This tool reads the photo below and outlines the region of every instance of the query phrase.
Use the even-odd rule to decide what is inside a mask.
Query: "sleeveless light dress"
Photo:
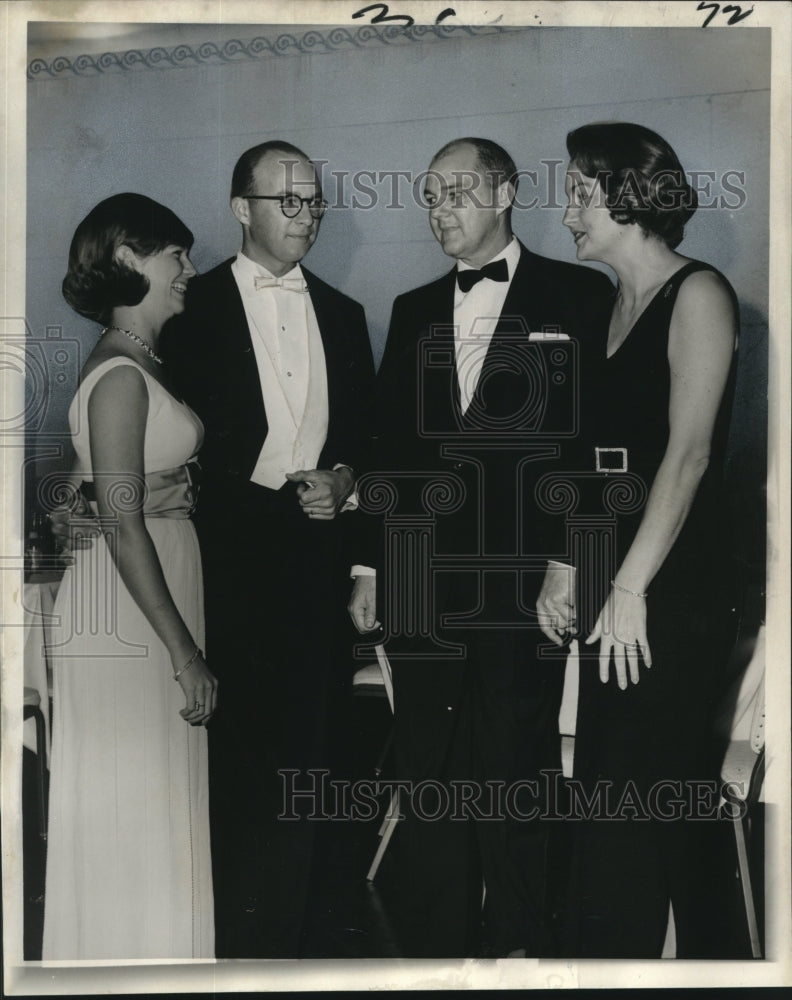
[[[103,537],[88,549],[74,551],[74,563],[66,572],[56,600],[52,647],[54,705],[43,959],[204,959],[214,957],[214,919],[209,835],[207,735],[205,728],[189,726],[178,713],[186,703],[166,649],[122,582]],[[69,411],[69,423],[83,479],[92,480],[88,423],[88,398],[99,379],[116,366],[131,365],[143,373],[149,396],[144,452],[146,474],[183,465],[198,453],[204,430],[197,416],[129,358],[117,357],[100,364],[81,382]],[[204,647],[203,590],[200,553],[190,518],[146,517],[146,526],[154,544],[171,595],[196,643]]]

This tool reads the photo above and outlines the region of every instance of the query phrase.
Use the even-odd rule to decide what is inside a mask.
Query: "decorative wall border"
[[[461,34],[471,36],[504,32],[512,29],[498,26],[477,27],[454,25],[439,25],[403,27],[392,25],[381,28],[365,25],[353,31],[341,26],[323,32],[313,29],[298,37],[291,34],[282,34],[271,40],[260,35],[247,42],[235,38],[221,44],[209,40],[195,47],[182,43],[172,48],[156,47],[146,50],[132,49],[121,52],[107,52],[97,55],[82,54],[73,59],[58,55],[49,62],[39,57],[31,61],[27,69],[27,80],[44,80],[75,76],[94,76],[98,74],[156,69],[190,68],[243,63],[271,57],[296,56],[430,40],[445,40]]]

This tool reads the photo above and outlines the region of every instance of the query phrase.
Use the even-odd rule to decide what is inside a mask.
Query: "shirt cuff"
[[[362,565],[353,565],[350,571],[350,578],[354,579],[359,576],[363,576],[376,577],[376,571],[374,568]]]
[[[346,511],[357,510],[359,505],[358,497],[356,491],[353,491],[345,501],[341,508],[341,513]]]
[[[340,513],[357,509],[359,505],[358,497],[355,489],[353,487],[353,490],[344,502],[340,510]],[[348,468],[354,475],[354,471],[351,466],[349,466],[344,463],[336,463],[333,467],[333,471],[343,468]]]

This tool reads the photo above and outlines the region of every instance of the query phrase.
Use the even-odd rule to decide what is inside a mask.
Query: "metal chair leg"
[[[749,868],[747,847],[742,816],[735,816],[733,820],[740,878],[741,882],[747,923],[749,933],[752,957],[761,959],[761,952],[758,927],[755,910],[752,886]]]
[[[47,801],[47,772],[45,756],[46,750],[46,742],[44,718],[39,707],[32,705],[25,705],[23,711],[23,719],[33,718],[36,731],[36,755],[38,808],[40,822],[39,835],[42,840],[46,841],[48,828]]]
[[[387,847],[400,818],[399,811],[399,790],[397,789],[392,796],[390,804],[379,833],[380,843],[366,877],[368,882],[373,882]]]
[[[380,777],[389,751],[393,740],[394,735],[395,725],[392,723],[390,727],[389,732],[382,750],[375,766],[374,771],[376,777]]]

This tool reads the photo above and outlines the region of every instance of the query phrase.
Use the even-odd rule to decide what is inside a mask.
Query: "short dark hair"
[[[477,164],[480,172],[489,178],[494,188],[506,182],[512,183],[516,191],[518,180],[518,173],[514,160],[504,148],[491,140],[477,137],[464,137],[452,140],[444,145],[434,156],[431,162],[435,162],[442,157],[457,151],[461,146],[470,145],[476,150]]]
[[[279,140],[271,140],[257,145],[245,151],[238,160],[233,170],[230,198],[244,197],[252,192],[254,182],[253,173],[259,162],[270,152],[278,152],[305,159],[310,161],[308,156],[301,150],[290,143]]]
[[[566,142],[570,160],[585,176],[596,178],[603,192],[613,220],[622,225],[637,223],[646,233],[657,237],[673,249],[682,241],[686,224],[696,210],[698,204],[696,192],[687,182],[681,163],[671,145],[658,134],[644,126],[625,122],[598,122],[582,126],[568,133]]]
[[[108,322],[115,307],[123,305],[137,305],[145,296],[149,287],[148,278],[114,259],[116,251],[121,245],[126,245],[140,256],[152,256],[171,244],[189,250],[193,243],[193,234],[170,209],[143,195],[134,193],[122,193],[107,198],[94,207],[78,226],[71,241],[67,272],[62,283],[62,293],[67,303],[81,316],[103,323]]]

